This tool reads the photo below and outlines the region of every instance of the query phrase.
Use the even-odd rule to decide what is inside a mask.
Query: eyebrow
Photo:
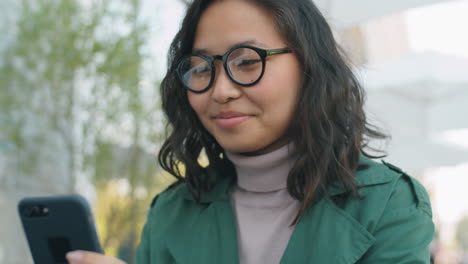
[[[245,45],[257,45],[264,46],[263,44],[258,41],[254,39],[250,39],[252,40],[249,40],[233,44],[234,45],[229,46],[227,50],[226,51],[234,48],[237,47]],[[209,53],[208,49],[193,49],[192,52],[194,54],[207,54]]]

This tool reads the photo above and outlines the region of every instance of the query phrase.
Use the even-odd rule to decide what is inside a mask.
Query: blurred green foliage
[[[162,116],[159,112],[157,88],[150,69],[145,68],[145,63],[150,57],[144,52],[148,39],[147,24],[140,18],[141,0],[71,0],[61,1],[39,0],[22,0],[15,3],[15,23],[8,38],[4,38],[0,52],[0,143],[14,150],[8,152],[9,158],[16,160],[13,177],[23,177],[41,184],[39,167],[46,163],[51,168],[59,163],[67,168],[68,183],[63,192],[76,192],[79,187],[78,178],[84,176],[96,186],[98,198],[98,221],[105,247],[130,249],[125,255],[131,263],[141,227],[152,196],[167,184],[156,179],[157,169],[155,154],[161,136]],[[115,199],[115,192],[111,187],[117,183],[128,184],[127,191],[119,196],[121,200]],[[64,160],[47,160],[47,151],[60,153]],[[54,178],[49,178],[44,184],[53,184]]]

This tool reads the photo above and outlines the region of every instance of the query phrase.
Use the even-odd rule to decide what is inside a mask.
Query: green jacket
[[[367,163],[371,167],[356,173],[356,183],[363,199],[345,198],[345,190],[336,185],[330,186],[329,191],[332,199],[323,198],[305,214],[296,225],[280,264],[322,263],[329,264],[339,263],[346,264],[357,263],[364,264],[429,263],[430,254],[429,245],[434,235],[431,208],[428,196],[422,185],[396,167],[388,163],[380,164],[364,158],[361,163]],[[202,197],[201,204],[195,202],[184,183],[161,193],[155,201],[148,215],[137,254],[136,264],[164,264],[168,263],[187,264],[238,264],[238,253],[235,221],[229,198],[228,191],[234,177],[225,177],[213,190]]]

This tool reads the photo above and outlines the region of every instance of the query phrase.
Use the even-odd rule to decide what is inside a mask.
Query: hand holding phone
[[[66,257],[69,262],[69,264],[126,264],[126,263],[118,259],[97,253],[86,251],[72,251],[74,252],[69,252]]]

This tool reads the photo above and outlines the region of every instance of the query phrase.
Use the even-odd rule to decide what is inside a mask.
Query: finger
[[[85,251],[77,250],[79,251],[74,251],[67,253],[66,257],[69,263],[70,264],[126,264],[126,263],[118,259],[93,252]]]

